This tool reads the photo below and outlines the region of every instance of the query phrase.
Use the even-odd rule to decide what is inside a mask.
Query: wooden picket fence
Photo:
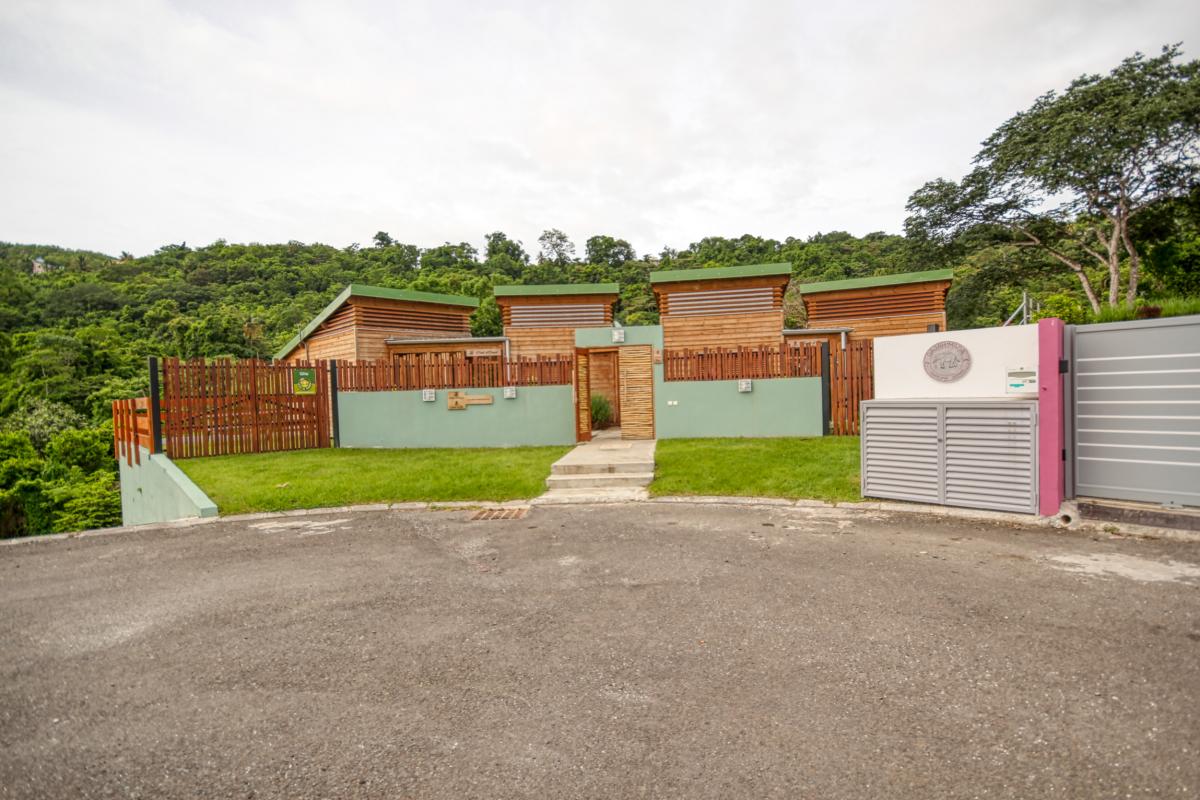
[[[663,358],[665,381],[693,381],[798,377],[821,376],[821,349],[819,344],[805,343],[796,346],[762,347],[742,347],[722,350],[708,349],[703,350],[677,349],[664,351]]]
[[[874,398],[873,339],[850,341],[844,350],[835,346],[830,349],[830,388],[831,410],[830,434],[856,436],[860,434],[860,402]]]
[[[467,357],[461,353],[423,353],[419,354],[398,354],[391,359],[364,363],[338,362],[338,391],[380,391],[471,388],[494,388],[506,386],[532,386],[565,385],[572,383],[573,360],[572,356],[519,358],[515,359]]]
[[[154,448],[150,410],[150,397],[139,397],[114,401],[112,405],[114,444],[114,454],[119,461],[123,457],[128,465],[141,464],[140,453],[142,447],[153,454]]]
[[[166,359],[162,362],[160,408],[163,449],[172,458],[267,452],[329,447],[331,442],[331,421],[329,371],[327,362],[275,364],[254,360],[192,360]],[[298,368],[313,369],[316,391],[312,394],[297,393],[293,380]]]

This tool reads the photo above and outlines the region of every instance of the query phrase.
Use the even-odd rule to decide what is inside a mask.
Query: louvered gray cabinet
[[[1037,414],[1036,401],[917,401],[875,400],[861,404],[861,483],[863,496],[1026,513],[1037,513]]]

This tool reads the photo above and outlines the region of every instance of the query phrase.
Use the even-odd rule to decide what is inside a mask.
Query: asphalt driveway
[[[314,797],[1060,798],[1195,797],[1200,794],[1200,546],[1083,536],[855,511],[640,505],[609,507],[541,507],[519,520],[469,521],[467,512],[381,512],[214,524],[183,530],[129,533],[0,547],[0,797]]]

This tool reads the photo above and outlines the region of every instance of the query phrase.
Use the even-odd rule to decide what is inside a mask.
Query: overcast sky
[[[1085,72],[1107,71],[1125,56],[1182,40],[1189,58],[1200,50],[1200,16],[1195,1],[1009,0],[1002,2],[658,2],[654,0],[358,2],[3,0],[0,4],[0,240],[145,254],[165,243],[227,241],[369,243],[377,229],[424,247],[462,239],[481,246],[484,233],[501,229],[533,249],[542,229],[560,227],[578,244],[597,232],[627,238],[640,253],[685,246],[705,235],[807,236],[829,230],[901,232],[907,195],[929,178],[961,176],[983,137],[1042,92]]]

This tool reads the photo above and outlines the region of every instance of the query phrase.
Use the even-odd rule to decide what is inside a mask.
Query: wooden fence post
[[[340,447],[340,435],[338,401],[338,369],[336,360],[330,360],[329,365],[329,381],[332,447],[336,448]]]
[[[829,340],[822,340],[821,345],[821,370],[822,392],[822,436],[830,436],[831,400],[831,386]]]
[[[159,374],[158,361],[156,357],[151,356],[148,360],[150,394],[151,450],[154,454],[163,452]]]

